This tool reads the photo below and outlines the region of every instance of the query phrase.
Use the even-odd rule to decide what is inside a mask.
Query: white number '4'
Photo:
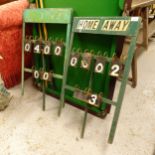
[[[34,49],[36,53],[40,53],[40,45],[36,45],[34,48]]]

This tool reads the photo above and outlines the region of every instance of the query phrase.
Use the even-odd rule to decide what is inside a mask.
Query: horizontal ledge
[[[147,7],[155,3],[155,1],[153,0],[145,0],[137,1],[139,0],[134,0],[131,7],[131,10],[133,10],[137,8],[143,7]]]
[[[104,103],[116,106],[116,102],[113,101],[109,99],[103,97],[102,99],[102,103],[103,101]],[[67,89],[71,91],[75,91],[76,89],[77,88],[67,85],[66,84],[65,89]]]
[[[32,69],[26,68],[24,68],[24,72],[32,73]]]
[[[63,77],[63,76],[58,74],[52,73],[53,78],[60,79],[64,78]],[[24,72],[31,73],[33,72],[33,70],[28,68],[24,68]]]

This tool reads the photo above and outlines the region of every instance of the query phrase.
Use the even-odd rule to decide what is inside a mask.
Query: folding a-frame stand
[[[33,69],[27,68],[24,67],[24,53],[33,51],[29,48],[29,46],[26,47],[25,40],[25,31],[26,23],[30,23],[45,24],[45,23],[50,24],[65,24],[67,25],[66,34],[65,50],[65,56],[64,63],[66,63],[67,55],[67,53],[69,49],[70,38],[71,26],[72,16],[73,10],[71,9],[26,9],[23,16],[23,33],[22,52],[22,79],[21,83],[22,87],[22,96],[24,93],[24,72],[33,73]],[[43,66],[42,66],[45,77],[45,78],[41,79],[43,80],[43,83],[48,80],[49,73],[45,71],[44,61],[45,61],[44,55],[47,55],[47,51],[50,56],[51,52],[51,49],[44,52],[44,51],[39,48],[39,49],[38,53],[42,55],[42,62]],[[43,93],[43,110],[45,110],[45,83],[42,87]],[[61,79],[62,81],[63,76],[58,74],[52,73],[51,73],[52,78]],[[40,71],[36,72],[39,73],[39,72]],[[38,74],[37,76],[39,76]],[[53,91],[55,91],[54,89]]]
[[[84,33],[104,35],[106,38],[106,35],[121,36],[129,37],[131,38],[131,42],[129,48],[128,54],[126,59],[124,63],[123,62],[124,67],[122,75],[121,86],[118,95],[117,101],[113,101],[107,98],[102,97],[102,103],[103,103],[115,106],[115,110],[111,128],[108,141],[110,143],[114,142],[113,141],[117,125],[122,104],[123,100],[129,73],[133,57],[135,50],[137,35],[139,30],[141,19],[138,17],[76,17],[74,19],[71,37],[71,43],[70,48],[68,53],[67,62],[65,65],[65,68],[63,78],[63,82],[61,98],[59,112],[59,114],[61,114],[61,110],[65,103],[64,104],[65,96],[65,90],[69,90],[73,92],[75,92],[77,88],[67,85],[67,80],[68,68],[70,64],[70,62],[69,58],[70,58],[73,46],[74,38],[75,33]],[[83,137],[85,129],[87,116],[87,109],[86,109],[84,117],[82,132],[82,137]],[[108,58],[109,63],[112,63],[112,58]],[[90,103],[86,101],[90,107],[94,105],[90,105]],[[97,56],[94,56],[94,60],[95,58]],[[90,78],[90,80],[94,80],[92,79]],[[80,90],[83,91],[85,90]]]

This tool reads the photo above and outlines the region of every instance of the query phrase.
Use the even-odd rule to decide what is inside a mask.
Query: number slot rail
[[[52,73],[52,77],[54,78],[61,79],[63,78],[63,76],[59,74]],[[24,72],[31,73],[33,73],[33,70],[28,68],[24,68]]]
[[[116,106],[116,104],[117,102],[112,101],[109,99],[102,97],[102,102],[107,103],[107,104]],[[65,88],[66,89],[74,92],[77,88],[75,87],[71,87],[73,86],[66,85]]]

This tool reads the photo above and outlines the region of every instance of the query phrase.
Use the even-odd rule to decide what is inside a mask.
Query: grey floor
[[[67,104],[60,118],[57,117],[58,104],[58,100],[47,96],[47,109],[44,113],[41,108],[42,102],[42,94],[34,88],[32,86],[32,79],[26,80],[25,93],[24,97],[20,98],[20,85],[10,90],[14,97],[8,108],[4,112],[0,112],[0,155],[155,155],[155,41],[152,41],[147,52],[140,56],[138,63],[138,85],[136,89],[132,89],[129,85],[127,88],[124,101],[114,142],[113,145],[107,144],[107,140],[113,115],[114,109],[113,107],[110,114],[104,120],[88,115],[88,120],[85,139],[80,139],[81,124],[83,117],[83,112]],[[117,89],[116,88],[115,98],[117,93]],[[117,87],[118,89],[119,84],[118,82]]]

